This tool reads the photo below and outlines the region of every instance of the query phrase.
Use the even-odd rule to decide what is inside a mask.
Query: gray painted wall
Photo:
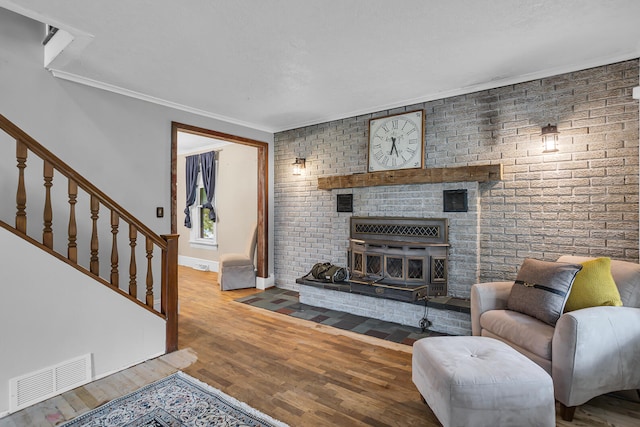
[[[159,234],[170,232],[170,154],[171,122],[174,121],[269,143],[269,157],[273,158],[273,134],[211,119],[57,79],[42,67],[42,24],[0,8],[0,94],[0,112],[16,124]],[[0,194],[5,201],[15,199],[17,172],[15,166],[15,145],[2,134],[0,140]],[[27,184],[38,190],[30,192],[28,206],[34,213],[28,225],[36,234],[41,226],[42,195],[41,164],[32,155],[26,171],[34,178]],[[55,219],[69,214],[62,208],[54,218],[55,246],[64,245],[65,224]],[[12,224],[16,206],[10,203],[0,206],[0,218]],[[273,218],[273,168],[270,167],[269,188],[269,219]],[[53,192],[66,192],[66,182],[54,176]],[[165,217],[161,219],[155,217],[155,206],[165,207]],[[273,260],[273,239],[269,238],[269,259]],[[101,242],[106,243],[110,237],[101,234]],[[87,210],[81,204],[85,202],[80,198],[77,208]],[[273,222],[269,223],[269,234],[273,235]],[[272,261],[268,271],[274,271]],[[107,250],[101,250],[101,254],[108,255]],[[107,213],[103,211],[100,216],[106,217]],[[110,263],[105,260],[102,264],[106,266]]]
[[[165,323],[163,319],[141,308],[80,272],[0,227],[0,262],[2,293],[0,300],[0,322],[2,326],[2,350],[0,354],[0,415],[9,410],[9,380],[26,374],[30,374],[88,353],[92,355],[94,378],[98,378],[164,353]],[[52,282],[52,276],[59,279]]]
[[[170,232],[170,157],[171,121],[178,122],[266,142],[272,145],[274,135],[191,114],[57,79],[43,68],[42,24],[0,8],[0,113],[16,124],[159,234]],[[0,218],[11,225],[14,221],[17,172],[15,156],[15,143],[0,132],[0,201]],[[27,172],[33,179],[28,182],[28,212],[34,212],[27,225],[37,233],[42,226],[42,165],[31,156],[28,161]],[[30,329],[21,329],[20,322],[15,322],[15,336],[23,338],[2,346],[3,358],[42,352],[42,336]],[[114,345],[99,357],[111,358],[119,363],[98,370],[96,374],[104,373],[104,369],[115,370],[153,355],[148,346],[136,348]],[[26,310],[29,302],[17,299],[11,288],[15,284],[2,281],[2,300],[15,302],[3,316],[3,325]],[[73,326],[67,317],[52,313],[33,320],[44,323],[65,335]],[[65,230],[68,212],[54,212],[54,239],[56,247],[65,245]],[[28,365],[20,366],[11,373],[24,373],[60,362],[58,354],[53,352]],[[16,271],[3,271],[3,279],[25,268],[48,269],[45,265],[17,265],[10,263],[4,267]],[[70,296],[63,293],[47,294],[47,304],[65,306]],[[73,320],[99,330],[101,320],[88,315]],[[54,176],[53,191],[66,192],[67,181]],[[109,256],[109,237],[101,234],[101,255]],[[49,276],[49,286],[55,287],[67,281],[67,277]],[[155,217],[155,206],[164,206],[166,214],[161,220]],[[0,393],[0,414],[5,407],[6,400]],[[118,326],[113,334],[126,333],[131,326],[124,329]],[[7,390],[8,386],[3,376],[0,380],[0,389]],[[105,273],[110,263],[103,259],[100,266]],[[87,241],[79,241],[79,250],[86,250]],[[123,317],[134,322],[134,318],[123,312],[118,312]],[[81,200],[76,209],[88,209]],[[91,353],[98,350],[88,344],[86,350]],[[79,311],[84,315],[90,309],[88,305]],[[100,218],[108,218],[108,213],[103,211]],[[26,251],[17,256],[30,257]],[[6,366],[2,359],[0,369]],[[74,299],[75,304],[85,304]]]

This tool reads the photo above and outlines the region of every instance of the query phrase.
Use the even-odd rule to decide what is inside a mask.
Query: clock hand
[[[399,155],[398,152],[396,145],[396,138],[391,136],[392,144],[391,150],[389,155],[393,154],[394,150],[395,150],[397,156]]]

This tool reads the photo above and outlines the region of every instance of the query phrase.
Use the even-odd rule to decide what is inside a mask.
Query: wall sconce
[[[293,164],[293,175],[301,175],[303,170],[305,169],[306,162],[306,158],[296,158],[294,163]]]
[[[543,153],[547,153],[559,151],[557,147],[558,137],[559,133],[556,126],[553,126],[549,124],[542,128],[541,137],[542,137],[543,149],[544,147]]]

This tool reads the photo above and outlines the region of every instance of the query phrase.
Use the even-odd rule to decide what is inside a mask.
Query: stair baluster
[[[119,223],[119,217],[117,213],[113,210],[111,212],[111,225],[112,241],[111,264],[111,274],[110,279],[111,285],[118,289],[119,286],[119,275],[118,266],[119,260],[117,242],[117,238]]]
[[[71,179],[68,179],[68,187],[69,201],[68,201],[70,208],[68,230],[68,243],[67,258],[72,262],[77,264],[77,226],[76,221],[75,206],[77,202],[77,183]]]
[[[152,308],[154,304],[153,291],[153,282],[152,267],[153,247],[153,243],[149,237],[146,238],[146,252],[147,264],[146,287],[146,305]]]
[[[136,278],[137,274],[136,263],[135,249],[136,245],[137,231],[134,225],[130,223],[129,228],[129,236],[131,252],[129,274],[130,278],[129,283],[129,293],[132,297],[137,298],[137,283]]]
[[[43,170],[45,193],[45,202],[43,216],[43,222],[44,226],[43,231],[43,244],[50,249],[53,249],[53,242],[52,221],[53,219],[51,197],[51,188],[53,184],[53,176],[54,172],[53,165],[49,162],[45,160],[44,163]]]
[[[18,179],[18,186],[16,198],[17,212],[15,221],[17,230],[23,234],[26,234],[27,228],[27,224],[26,207],[27,199],[24,176],[24,169],[26,168],[27,152],[27,145],[21,140],[17,140],[16,150],[17,164],[19,176]]]
[[[97,223],[99,216],[99,201],[97,197],[91,194],[90,211],[91,211],[92,229],[91,242],[90,246],[91,252],[90,267],[90,271],[97,276],[99,276],[99,256],[98,258],[99,247]]]

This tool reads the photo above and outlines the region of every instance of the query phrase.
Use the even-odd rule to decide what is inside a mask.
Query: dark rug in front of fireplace
[[[445,334],[431,331],[422,332],[421,328],[408,326],[319,307],[311,306],[299,302],[298,292],[279,288],[269,288],[263,292],[234,300],[235,301],[287,315],[346,330],[386,340],[411,346],[416,340],[431,336],[441,336]]]

